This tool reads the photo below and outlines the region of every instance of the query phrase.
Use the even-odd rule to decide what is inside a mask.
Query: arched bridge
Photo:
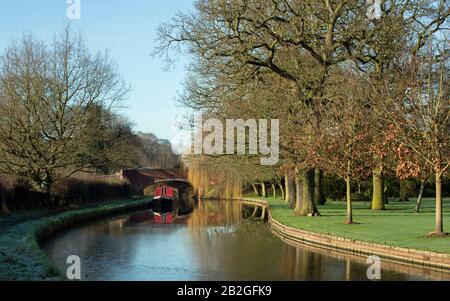
[[[166,184],[170,186],[176,185],[175,187],[182,185],[186,185],[190,186],[186,176],[185,172],[179,169],[160,169],[141,168],[137,169],[130,169],[122,170],[121,174],[121,178],[129,181],[134,193],[142,195],[145,188],[146,188],[155,184]]]
[[[133,169],[123,170],[121,174],[122,179],[128,180],[133,190],[133,193],[137,195],[151,196],[155,194],[155,189],[160,186],[169,186],[176,189],[176,195],[175,200],[181,213],[191,213],[195,205],[195,192],[192,186],[189,182],[184,172],[177,169],[157,169],[141,168],[139,169]]]

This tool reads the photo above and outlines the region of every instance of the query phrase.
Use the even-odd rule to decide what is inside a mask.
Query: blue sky
[[[169,72],[163,71],[163,65],[160,59],[151,57],[158,24],[171,18],[179,10],[190,10],[193,6],[193,0],[81,0],[81,20],[70,20],[65,16],[68,7],[67,0],[0,0],[0,50],[4,49],[8,42],[15,38],[20,38],[24,32],[31,32],[41,39],[49,40],[68,22],[75,31],[81,30],[88,47],[94,52],[107,49],[112,57],[119,65],[123,78],[134,88],[128,99],[124,104],[126,108],[121,112],[135,122],[137,131],[152,132],[162,138],[171,138],[174,134],[173,125],[175,120],[182,117],[184,110],[175,101],[176,93],[181,91],[187,63],[187,58],[180,58],[175,69]]]

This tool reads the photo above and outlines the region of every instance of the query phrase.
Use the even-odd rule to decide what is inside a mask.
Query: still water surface
[[[204,204],[187,221],[172,225],[157,225],[150,223],[129,223],[127,216],[110,219],[71,230],[56,237],[45,245],[44,249],[53,263],[64,275],[67,267],[66,258],[70,255],[79,255],[82,262],[82,275],[84,280],[282,280],[367,280],[366,274],[368,266],[365,261],[351,256],[335,256],[305,247],[296,247],[288,245],[272,235],[266,225],[258,222],[251,222],[241,218],[240,207],[217,202]],[[382,270],[382,280],[422,280],[435,279],[435,275],[419,271],[412,272],[409,268],[397,268],[390,265]]]

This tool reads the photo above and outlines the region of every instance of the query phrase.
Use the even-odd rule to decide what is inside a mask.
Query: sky
[[[50,41],[56,33],[60,32],[65,25],[69,23],[73,30],[81,32],[86,42],[87,46],[93,53],[106,50],[118,65],[123,78],[133,88],[127,100],[123,103],[124,107],[120,112],[134,122],[136,131],[151,132],[162,138],[169,139],[176,134],[174,125],[182,118],[184,110],[175,100],[177,94],[182,91],[182,84],[188,62],[188,57],[181,57],[177,62],[174,70],[164,71],[164,65],[160,58],[155,58],[151,56],[155,43],[157,26],[162,22],[170,20],[177,11],[187,11],[193,8],[193,0],[0,0],[0,52],[4,49],[11,40],[19,38],[25,33],[31,33],[40,39]],[[68,9],[73,8],[74,1],[80,1],[80,19],[68,19],[67,14]]]

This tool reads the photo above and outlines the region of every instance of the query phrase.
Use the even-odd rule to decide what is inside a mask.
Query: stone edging
[[[265,205],[269,212],[268,217],[269,223],[272,233],[288,243],[295,244],[301,244],[360,256],[365,256],[376,255],[385,260],[397,263],[421,267],[429,268],[434,270],[450,272],[450,254],[445,254],[441,253],[396,247],[344,238],[332,235],[322,234],[307,231],[287,226],[276,220],[272,216],[270,210],[270,204],[266,201],[245,198],[244,200],[260,205]]]

